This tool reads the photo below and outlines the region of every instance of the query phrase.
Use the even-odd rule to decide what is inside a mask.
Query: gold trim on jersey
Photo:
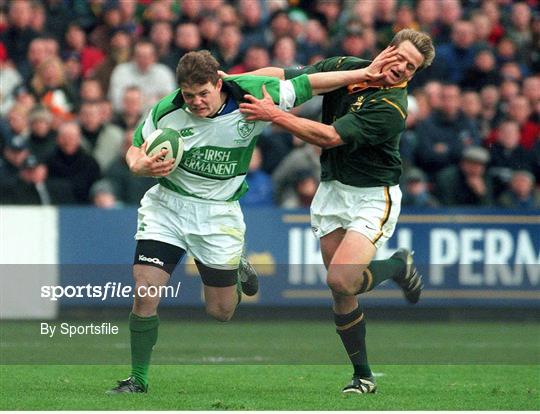
[[[393,102],[386,98],[382,98],[382,102],[383,101],[389,104],[394,107],[394,108],[398,110],[398,111],[404,120],[406,117],[406,116],[399,106]]]
[[[364,81],[362,82],[355,83],[353,84],[349,84],[347,87],[348,93],[351,94],[359,92],[369,88],[375,88],[385,90],[396,88],[403,88],[407,87],[408,83],[407,81],[402,82],[402,83],[387,87],[381,86],[369,86],[369,85],[368,81]]]

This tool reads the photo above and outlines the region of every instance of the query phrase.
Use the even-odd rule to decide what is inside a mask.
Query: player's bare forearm
[[[264,86],[262,86],[263,98],[259,100],[251,95],[245,95],[246,102],[240,103],[240,111],[245,114],[247,120],[255,120],[271,122],[287,130],[301,139],[309,143],[325,148],[328,148],[344,144],[334,127],[306,119],[297,117],[281,110],[275,105],[271,97]]]
[[[334,127],[330,125],[326,125],[318,122],[303,118],[301,118],[276,108],[272,115],[271,120],[272,123],[283,128],[304,141],[318,146],[324,148],[331,148],[344,144]]]
[[[266,67],[254,71],[243,73],[247,75],[262,76],[274,77],[283,80],[285,79],[284,70],[284,69],[276,67]]]

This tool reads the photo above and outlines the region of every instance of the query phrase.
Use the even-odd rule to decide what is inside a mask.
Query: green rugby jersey
[[[245,178],[258,136],[269,123],[261,121],[247,121],[238,108],[229,113],[212,118],[200,118],[191,113],[184,101],[180,89],[178,89],[157,103],[133,134],[133,145],[140,148],[145,138],[157,129],[166,127],[179,130],[184,142],[184,152],[178,168],[165,177],[158,178],[158,182],[165,187],[180,194],[209,200],[224,201],[238,200],[248,189]],[[268,92],[281,109],[288,110],[312,98],[312,90],[307,74],[285,81],[271,77],[242,75],[227,77],[224,81],[223,90],[238,103],[244,101],[244,94],[250,94],[259,99],[263,98],[262,85],[265,85]]]
[[[322,111],[322,123],[333,125],[345,144],[334,148],[324,149],[321,155],[321,181],[337,180],[344,184],[359,187],[391,186],[397,185],[402,171],[399,150],[400,133],[405,129],[405,121],[407,114],[407,89],[405,84],[390,88],[363,88],[359,85],[350,85],[324,95]],[[333,57],[300,69],[285,69],[286,80],[302,74],[332,71],[357,69],[369,66],[371,62],[353,57]]]

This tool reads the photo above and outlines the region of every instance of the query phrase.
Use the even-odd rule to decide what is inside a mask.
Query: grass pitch
[[[162,323],[150,373],[150,392],[146,395],[107,396],[104,392],[129,373],[129,348],[127,324],[119,321],[120,334],[113,336],[56,337],[47,339],[39,334],[39,322],[3,322],[0,331],[0,409],[7,410],[116,410],[442,410],[540,410],[540,325],[533,323],[406,323],[368,322],[368,345],[372,368],[378,375],[379,392],[374,395],[342,395],[339,390],[350,378],[351,371],[331,322],[249,322],[222,324],[207,322],[188,323],[167,321]]]

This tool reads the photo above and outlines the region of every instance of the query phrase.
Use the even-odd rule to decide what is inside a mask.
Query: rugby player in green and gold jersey
[[[365,341],[366,334],[364,316],[356,295],[369,291],[387,279],[393,279],[402,289],[407,300],[415,304],[419,299],[423,285],[409,251],[401,248],[388,260],[373,260],[377,250],[393,234],[400,210],[401,194],[398,184],[401,172],[399,145],[400,134],[404,130],[407,113],[407,84],[417,71],[430,65],[435,54],[431,38],[426,34],[405,28],[396,34],[390,45],[397,53],[398,60],[388,63],[382,70],[391,74],[376,86],[364,82],[350,85],[324,95],[322,123],[300,118],[280,110],[265,96],[262,100],[247,96],[250,102],[241,104],[239,109],[251,120],[269,121],[289,131],[304,141],[322,147],[321,162],[321,182],[311,207],[311,222],[314,233],[320,240],[322,255],[327,271],[327,283],[332,291],[334,302],[333,307],[336,327],[354,368],[352,382],[343,389],[344,393],[372,393],[376,391],[376,384],[368,363]],[[287,79],[303,74],[356,69],[368,66],[371,62],[353,57],[334,57],[301,69],[264,68],[251,73]]]
[[[241,267],[245,227],[238,200],[247,190],[245,178],[258,135],[269,123],[262,121],[247,121],[238,108],[246,93],[262,97],[261,89],[264,84],[270,93],[266,95],[281,108],[287,110],[308,100],[312,95],[334,90],[351,82],[364,81],[377,82],[392,76],[390,72],[380,70],[397,59],[396,51],[387,50],[376,58],[370,66],[353,71],[347,71],[301,75],[290,80],[281,80],[271,77],[243,76],[220,79],[218,73],[219,64],[208,51],[189,52],[180,59],[176,75],[179,88],[158,102],[134,133],[133,144],[127,152],[126,159],[131,171],[137,175],[158,177],[158,184],[145,193],[138,211],[137,242],[133,270],[136,288],[133,307],[129,320],[131,338],[132,370],[130,378],[121,381],[109,393],[145,393],[148,388],[148,372],[152,350],[157,340],[159,320],[157,314],[160,296],[144,295],[145,289],[152,287],[158,288],[167,284],[176,265],[188,251],[193,256],[202,279],[207,312],[219,321],[229,321],[240,300],[239,282],[244,293],[250,295],[257,293],[256,278],[242,280]],[[160,128],[171,128],[181,131],[184,142],[184,152],[178,168],[171,172],[173,160],[162,160],[166,150],[153,156],[146,155],[146,138]]]

